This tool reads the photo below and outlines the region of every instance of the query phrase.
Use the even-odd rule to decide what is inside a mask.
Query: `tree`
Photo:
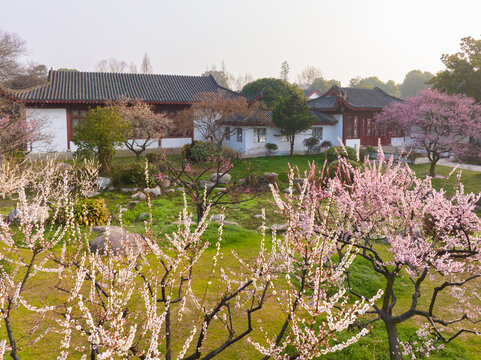
[[[376,77],[374,76],[365,78],[357,77],[350,80],[349,86],[356,88],[364,88],[371,89],[375,87],[379,87],[380,89],[393,96],[398,96],[399,89],[397,84],[393,80],[389,80],[385,83]]]
[[[307,66],[301,73],[297,75],[297,77],[299,85],[309,85],[313,84],[314,80],[320,78],[322,78],[322,73],[320,69],[314,66]]]
[[[99,162],[101,171],[105,173],[109,170],[115,153],[116,153],[115,147],[123,143],[126,139],[126,135],[130,130],[129,123],[123,118],[116,106],[99,107],[94,109],[90,109],[82,119],[82,121],[74,131],[73,142],[78,147],[76,153],[82,157],[95,156]]]
[[[245,96],[249,96],[256,95],[262,93],[263,95],[261,102],[265,104],[268,108],[272,108],[277,101],[283,96],[286,96],[290,93],[291,89],[290,85],[286,82],[282,80],[273,78],[261,78],[249,83],[245,85],[241,92],[241,94]]]
[[[285,97],[281,97],[279,101],[276,103],[272,112],[272,119],[274,124],[283,130],[290,143],[290,156],[292,156],[294,149],[295,135],[307,129],[309,129],[312,123],[315,119],[306,103],[303,93],[298,88],[292,88],[290,94]]]
[[[280,78],[282,81],[287,82],[288,82],[289,76],[289,65],[287,61],[284,61],[281,65]]]
[[[122,73],[126,72],[128,68],[128,64],[124,61],[113,58],[108,58],[110,59],[105,59],[98,62],[96,66],[96,71],[101,72],[105,72]]]
[[[408,72],[405,77],[403,83],[399,86],[400,90],[400,94],[401,98],[406,98],[412,96],[416,96],[419,91],[429,87],[428,82],[434,75],[429,72],[423,72],[419,70],[413,70]]]
[[[48,78],[48,70],[46,66],[41,64],[30,63],[25,67],[16,75],[12,77],[7,81],[5,83],[6,86],[12,89],[24,89],[39,85],[46,82]]]
[[[164,136],[173,126],[172,120],[160,113],[155,113],[153,106],[140,101],[123,100],[116,105],[120,114],[129,125],[129,131],[126,135],[125,146],[130,150],[135,153],[138,162],[142,153],[145,152],[146,148]]]
[[[471,37],[465,37],[461,39],[461,51],[454,54],[443,54],[441,60],[446,67],[446,70],[438,72],[429,82],[434,88],[445,91],[450,94],[464,94],[475,99],[477,102],[481,102],[481,93],[479,90],[481,87],[481,39],[478,40]]]
[[[407,98],[403,103],[396,102],[385,108],[376,117],[376,124],[389,128],[398,127],[409,133],[415,147],[421,147],[426,151],[430,162],[430,176],[435,177],[435,167],[442,154],[450,152],[462,146],[472,137],[480,136],[481,130],[481,105],[476,105],[474,99],[461,95],[448,95],[437,90],[426,89],[419,92],[419,96]]]
[[[150,74],[153,72],[153,68],[151,64],[150,58],[148,56],[146,52],[145,54],[141,64],[140,71],[142,73],[146,74]]]
[[[223,61],[220,70],[218,70],[216,65],[212,65],[210,69],[208,68],[207,67],[205,72],[201,74],[203,76],[207,76],[212,75],[217,83],[218,84],[223,87],[230,89],[230,81],[231,76],[226,69],[225,64]]]
[[[232,120],[238,120],[240,124],[248,118],[258,107],[254,104],[250,106],[244,97],[229,98],[223,92],[211,93],[198,93],[195,102],[188,108],[182,111],[177,117],[180,123],[189,124],[193,123],[194,127],[200,132],[204,139],[215,142],[216,144],[221,145],[226,137],[232,134],[224,129]]]
[[[312,90],[316,89],[322,94],[326,93],[331,87],[335,85],[339,87],[341,87],[341,82],[337,80],[332,79],[330,80],[326,80],[321,77],[315,78],[311,85],[310,88]]]
[[[25,41],[18,36],[17,34],[0,31],[0,83],[4,83],[21,72],[22,68],[18,60],[19,57],[25,54],[27,50],[26,47]]]

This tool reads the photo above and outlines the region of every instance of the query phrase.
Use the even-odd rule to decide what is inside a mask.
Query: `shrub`
[[[266,143],[265,146],[266,150],[271,151],[269,152],[273,152],[277,150],[278,150],[278,148],[277,144],[271,143]]]
[[[107,221],[109,213],[106,207],[104,199],[98,199],[82,198],[75,201],[73,205],[73,216],[75,221],[80,224],[87,226],[95,226],[103,224]],[[59,209],[58,218],[61,223],[65,223],[67,218],[67,214],[64,208]]]
[[[332,163],[334,161],[338,160],[338,157],[346,158],[352,161],[356,161],[357,159],[356,151],[354,148],[348,147],[336,146],[329,148],[326,152],[326,158],[328,163]]]
[[[311,154],[315,154],[320,152],[320,148],[319,141],[320,140],[315,137],[311,137],[303,140],[303,144],[306,148],[306,154],[310,155]]]
[[[212,142],[193,141],[193,143],[185,145],[182,152],[184,158],[190,161],[195,162],[201,162],[206,160],[213,155],[220,153],[222,148],[218,145]]]
[[[146,187],[145,168],[145,164],[138,162],[132,162],[128,163],[121,163],[113,164],[110,171],[110,176],[112,180],[113,185],[117,187],[121,186],[125,186]],[[155,181],[152,175],[150,175],[149,180],[149,187],[155,186]],[[154,174],[155,172],[154,165],[149,163],[149,174]]]
[[[333,145],[330,141],[326,140],[324,141],[320,144],[321,150],[324,150],[329,148],[333,146]]]

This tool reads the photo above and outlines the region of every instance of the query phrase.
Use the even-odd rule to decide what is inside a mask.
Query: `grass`
[[[239,269],[239,265],[230,253],[232,249],[244,259],[253,259],[258,251],[260,239],[259,227],[262,221],[253,216],[260,213],[262,208],[266,208],[268,225],[282,221],[270,201],[270,194],[266,193],[248,202],[225,206],[226,219],[237,222],[241,226],[229,225],[225,227],[222,242],[223,257],[221,261],[224,268]],[[307,169],[309,160],[323,163],[324,155],[310,156],[278,157],[248,159],[232,170],[233,177],[243,177],[250,173],[261,174],[265,172],[275,172],[279,174],[280,186],[286,186],[289,163],[292,167],[298,167],[301,172]],[[355,344],[339,352],[323,356],[322,359],[388,359],[388,348],[384,325],[377,321],[368,335]],[[180,191],[152,200],[153,233],[170,233],[175,230],[178,213],[184,204]],[[106,192],[101,195],[105,199],[110,212],[116,215],[121,207],[126,209],[122,216],[122,221],[130,231],[143,232],[145,225],[138,215],[149,212],[147,203],[134,201],[128,195],[115,192]],[[353,286],[363,294],[371,296],[385,285],[384,279],[373,271],[370,264],[362,259],[356,259],[351,268],[351,278]],[[430,359],[481,359],[481,339],[471,336],[465,336],[446,346],[444,350],[432,353]],[[47,341],[26,348],[22,354],[22,359],[51,359],[57,357],[58,335],[54,333],[47,336]],[[39,300],[46,292],[51,303],[57,301],[64,296],[53,290],[55,284],[40,277],[33,283],[29,284],[27,291],[28,296]],[[254,316],[264,320],[265,328],[272,333],[281,326],[283,318],[275,301],[270,299],[262,311]],[[244,340],[223,352],[218,359],[259,359],[259,355],[247,341]],[[404,277],[396,282],[395,290],[399,297],[396,311],[401,311],[409,306],[411,300],[412,286],[408,278]],[[198,265],[196,274],[198,281],[194,290],[200,292],[206,283],[214,248],[209,248]],[[465,187],[466,192],[481,192],[481,173],[463,170],[461,180]],[[400,338],[404,340],[411,336],[421,324],[417,318],[399,325]],[[456,182],[456,175],[448,179],[432,179],[433,185],[438,189],[443,187],[449,196],[453,193]],[[17,330],[26,329],[26,318],[30,314],[24,309],[20,309],[16,318]],[[218,224],[210,224],[204,238],[213,243],[217,240]],[[222,340],[223,333],[220,328],[215,326],[209,336],[210,345]],[[7,214],[14,206],[14,201],[0,199],[0,214]],[[425,176],[430,169],[427,164],[411,165],[418,176]],[[183,339],[189,334],[190,328],[186,327],[177,329],[175,334]],[[453,302],[449,297],[442,297],[441,307],[448,311]],[[437,172],[445,177],[453,170],[449,167],[437,166]],[[385,256],[389,256],[387,246],[380,244],[378,250]],[[423,295],[428,293],[433,284],[428,282],[422,291]],[[208,293],[209,299],[213,299],[219,290]],[[421,296],[421,305],[425,305],[428,296]],[[260,338],[257,330],[251,334],[254,339]],[[212,214],[220,213],[221,208],[214,208]],[[241,316],[238,320],[241,329],[244,324]],[[0,334],[4,338],[4,328],[2,323]],[[176,343],[174,348],[179,349],[183,344]],[[120,159],[122,163],[133,159]]]

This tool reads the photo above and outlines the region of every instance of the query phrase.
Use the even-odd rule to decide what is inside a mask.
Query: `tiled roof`
[[[272,119],[272,112],[264,110],[256,110],[252,111],[250,115],[244,118],[236,117],[227,122],[229,125],[238,126],[274,126]]]
[[[315,116],[316,116],[317,120],[315,122],[314,120],[314,125],[334,125],[338,123],[338,120],[333,117],[322,113],[317,111],[311,111],[311,114]]]
[[[308,105],[312,108],[321,109],[333,109],[337,100],[341,99],[349,106],[353,108],[383,108],[394,102],[400,102],[403,100],[392,96],[377,87],[372,89],[356,88],[340,88],[334,85],[325,95],[319,98],[308,101]],[[335,94],[336,92],[340,95]]]
[[[170,75],[144,74],[110,73],[67,71],[49,71],[48,83],[34,88],[20,91],[11,91],[16,97],[27,102],[54,103],[68,102],[93,103],[117,100],[122,97],[141,100],[148,102],[171,103],[188,103],[194,101],[196,94],[204,92],[221,92],[225,97],[235,98],[241,95],[218,85],[212,76],[192,76]]]
[[[331,109],[335,107],[338,96],[322,96],[320,97],[312,100],[308,100],[307,103],[310,108],[321,109]]]

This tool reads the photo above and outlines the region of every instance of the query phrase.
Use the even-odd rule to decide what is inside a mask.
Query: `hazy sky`
[[[436,1],[418,0],[329,0],[296,1],[278,0],[137,0],[0,0],[0,30],[17,33],[26,40],[30,51],[29,58],[53,68],[65,67],[93,71],[98,61],[111,57],[139,64],[145,52],[150,56],[155,73],[200,75],[209,65],[225,63],[227,70],[235,74],[251,73],[254,78],[271,76],[278,77],[282,61],[288,61],[290,68],[290,80],[294,81],[297,74],[308,65],[320,67],[325,77],[339,79],[345,86],[352,77],[377,75],[383,82],[390,79],[401,83],[408,70],[419,69],[434,72],[444,68],[439,57],[444,53],[458,52],[460,39],[465,36],[481,37],[481,0]]]

